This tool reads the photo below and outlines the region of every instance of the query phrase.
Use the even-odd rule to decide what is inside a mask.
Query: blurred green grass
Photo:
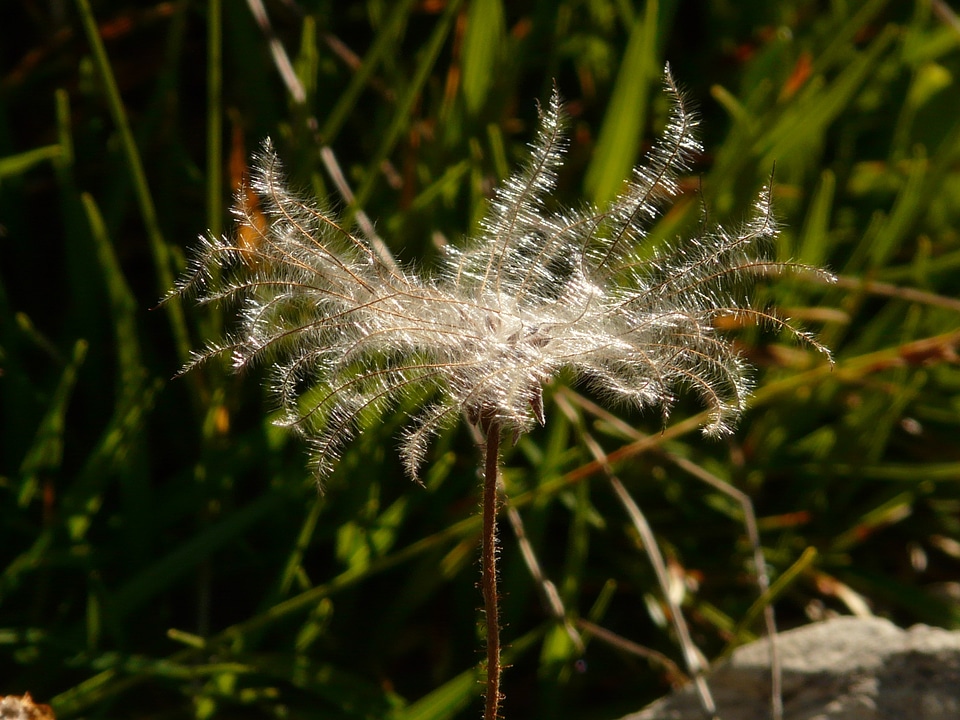
[[[758,368],[756,396],[734,439],[709,442],[692,431],[697,407],[685,404],[664,429],[658,417],[619,415],[649,437],[637,442],[612,421],[584,412],[575,423],[551,406],[546,427],[522,440],[505,460],[505,480],[544,568],[559,586],[569,613],[679,660],[649,564],[603,477],[592,475],[581,429],[600,439],[690,589],[684,599],[697,641],[710,657],[760,631],[741,625],[757,595],[739,509],[729,498],[696,482],[669,458],[679,455],[751,494],[760,516],[763,549],[774,578],[792,576],[777,602],[782,627],[831,613],[874,612],[899,622],[960,627],[960,405],[958,268],[960,264],[960,31],[941,3],[683,2],[450,0],[272,3],[267,9],[305,92],[301,103],[290,99],[246,3],[178,2],[144,5],[78,0],[58,14],[29,2],[9,2],[0,29],[0,409],[3,431],[0,446],[0,694],[30,692],[60,716],[450,718],[478,715],[477,475],[470,436],[462,426],[437,440],[421,488],[403,477],[393,444],[402,416],[391,417],[353,443],[323,497],[315,491],[302,447],[269,424],[271,409],[255,377],[236,378],[216,363],[171,382],[187,353],[224,323],[216,310],[157,306],[198,232],[229,230],[230,194],[249,152],[270,134],[298,185],[328,196],[333,187],[321,170],[320,145],[333,148],[363,208],[402,261],[430,263],[437,236],[456,242],[479,216],[492,186],[522,157],[537,113],[554,80],[570,103],[573,145],[559,201],[609,198],[660,125],[667,107],[658,83],[664,61],[701,109],[707,150],[682,199],[652,232],[651,245],[696,228],[700,191],[713,221],[736,221],[774,168],[783,257],[827,265],[842,277],[834,288],[799,277],[775,282],[765,296],[817,331],[836,354],[835,368],[772,335],[743,331],[743,351]],[[592,638],[580,673],[575,652],[542,606],[506,524],[502,536],[505,632],[511,666],[505,676],[506,717],[616,718],[668,689],[664,669]]]

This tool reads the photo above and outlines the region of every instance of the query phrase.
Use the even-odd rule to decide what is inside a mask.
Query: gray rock
[[[783,671],[784,720],[960,720],[960,632],[919,625],[904,631],[884,619],[841,617],[779,634]],[[722,720],[763,720],[770,717],[770,663],[765,639],[737,649],[729,660],[711,672],[708,681]],[[705,716],[691,685],[622,720],[703,720]]]

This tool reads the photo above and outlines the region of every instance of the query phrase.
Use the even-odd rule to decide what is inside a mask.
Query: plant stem
[[[487,674],[484,720],[497,720],[499,714],[501,665],[500,654],[499,600],[497,582],[496,524],[498,506],[497,484],[499,468],[499,447],[501,431],[499,422],[493,420],[485,424],[485,466],[482,517],[482,583],[486,628]]]

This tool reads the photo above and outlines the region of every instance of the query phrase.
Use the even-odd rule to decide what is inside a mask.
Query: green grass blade
[[[132,182],[148,237],[158,282],[158,295],[165,295],[174,285],[173,266],[170,252],[161,232],[154,203],[138,148],[135,143],[123,102],[88,0],[76,0],[77,6],[87,39],[93,54],[94,63],[104,90],[112,118],[120,138],[122,150],[130,172]],[[182,306],[176,298],[165,304],[169,317],[180,361],[184,363],[189,359],[191,345]]]
[[[136,318],[137,304],[114,252],[99,208],[91,195],[83,193],[82,200],[96,248],[98,260],[103,274],[113,316],[114,339],[120,373],[118,389],[122,395],[139,395],[146,372],[142,365]]]
[[[207,186],[207,222],[208,232],[215,237],[219,237],[223,231],[223,207],[224,199],[223,176],[224,159],[223,154],[223,112],[222,108],[223,80],[222,74],[223,62],[222,0],[209,0],[207,7],[207,150],[206,166]]]
[[[380,166],[393,150],[401,134],[410,124],[414,107],[447,39],[462,0],[450,0],[435,25],[428,40],[420,52],[416,68],[410,82],[399,96],[392,120],[383,137],[372,159],[368,164],[362,183],[356,193],[354,207],[364,207],[367,203],[380,175]]]
[[[282,497],[270,493],[244,507],[229,514],[204,529],[194,537],[140,571],[114,592],[110,609],[115,619],[123,618],[136,611],[148,600],[196,567],[200,562],[244,533],[250,526],[276,510]]]
[[[337,101],[322,127],[320,135],[324,142],[332,144],[352,112],[361,93],[377,67],[393,49],[402,31],[415,4],[415,0],[402,0],[392,4],[392,13],[379,29],[371,46],[360,65],[353,74],[347,87],[339,96]]]
[[[42,474],[58,472],[63,458],[64,435],[66,427],[66,416],[70,399],[78,378],[79,369],[83,362],[89,345],[83,340],[77,340],[74,345],[73,353],[62,373],[45,414],[35,434],[32,446],[28,450],[20,466],[20,478],[17,496],[19,507],[25,507],[33,501],[39,491]]]
[[[850,105],[856,93],[874,70],[885,52],[897,37],[898,31],[895,26],[887,26],[865,52],[857,54],[836,79],[827,86],[821,88],[815,83],[808,84],[808,90],[769,132],[759,139],[755,146],[755,152],[762,157],[761,166],[769,167],[786,158],[793,158],[809,152],[809,148],[822,146],[822,135],[828,126]]]
[[[65,155],[63,147],[59,144],[55,144],[37,148],[17,155],[0,158],[0,181],[7,177],[12,177],[22,175],[37,166],[47,162],[57,162],[62,160]]]
[[[797,261],[816,267],[822,267],[827,263],[830,249],[830,222],[836,188],[836,176],[831,170],[824,170],[821,174],[820,180],[807,212],[798,245]]]
[[[505,32],[504,10],[502,0],[474,0],[470,4],[467,16],[467,26],[463,41],[462,74],[462,90],[468,112],[476,114],[488,99],[487,95],[494,82],[497,66],[504,50]]]
[[[637,159],[639,145],[646,129],[650,90],[659,81],[661,69],[657,54],[658,0],[647,0],[645,15],[635,20],[610,100],[584,184],[587,196],[594,202],[602,204],[615,197]]]

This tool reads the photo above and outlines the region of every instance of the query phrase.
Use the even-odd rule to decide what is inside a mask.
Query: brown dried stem
[[[497,570],[496,529],[498,509],[498,498],[499,448],[501,429],[497,419],[484,424],[485,438],[485,466],[482,508],[482,588],[486,627],[487,673],[484,720],[495,720],[499,717],[501,668],[500,653],[499,597],[497,583]]]

